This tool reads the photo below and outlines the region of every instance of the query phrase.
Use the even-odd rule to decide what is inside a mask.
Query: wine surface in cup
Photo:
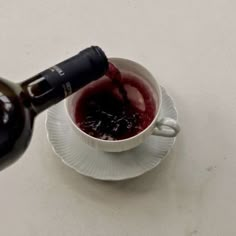
[[[156,104],[151,91],[149,84],[131,73],[120,72],[115,66],[110,63],[108,72],[105,77],[84,88],[76,102],[75,115],[75,121],[78,127],[86,133],[94,137],[105,140],[120,140],[129,138],[136,135],[148,127],[155,117],[156,109]]]

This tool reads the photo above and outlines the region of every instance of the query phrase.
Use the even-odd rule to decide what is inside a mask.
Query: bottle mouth
[[[91,50],[92,48],[93,50],[96,55],[93,55],[95,56],[91,58],[93,58],[93,62],[102,69],[103,69],[102,74],[105,74],[107,72],[109,63],[108,64],[108,59],[106,55],[102,49],[100,47],[96,46],[91,46]]]

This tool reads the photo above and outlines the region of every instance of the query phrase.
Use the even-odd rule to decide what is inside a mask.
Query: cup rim
[[[69,119],[74,128],[81,133],[81,134],[86,136],[86,137],[91,139],[97,142],[109,143],[113,144],[116,143],[120,143],[129,141],[135,138],[137,138],[141,136],[149,130],[156,122],[160,113],[162,102],[162,93],[160,87],[160,86],[157,80],[149,70],[137,62],[129,59],[118,57],[113,57],[109,58],[109,61],[116,60],[120,60],[130,62],[137,65],[137,66],[143,70],[147,71],[152,79],[156,83],[158,90],[157,92],[159,97],[158,98],[159,104],[158,109],[156,112],[155,116],[150,124],[143,130],[139,133],[131,137],[125,139],[117,140],[105,140],[94,137],[88,134],[77,126],[73,120],[68,110],[68,105],[69,99],[67,98],[65,99],[64,104],[67,116]],[[70,97],[75,95],[73,94]]]

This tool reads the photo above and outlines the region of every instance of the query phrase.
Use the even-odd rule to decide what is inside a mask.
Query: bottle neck
[[[29,99],[33,109],[37,114],[43,111],[53,105],[59,102],[70,95],[86,85],[91,82],[99,78],[105,74],[108,68],[108,61],[106,56],[102,50],[98,47],[93,46],[82,51],[77,55],[66,60],[44,71],[21,83],[22,88]]]

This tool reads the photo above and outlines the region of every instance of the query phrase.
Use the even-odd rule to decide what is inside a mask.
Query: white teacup
[[[156,103],[156,113],[154,118],[150,125],[145,129],[141,132],[136,135],[126,139],[113,141],[109,140],[104,140],[93,137],[89,135],[83,131],[76,125],[74,116],[75,112],[75,106],[80,95],[80,90],[65,100],[65,105],[67,114],[70,122],[74,130],[80,139],[90,146],[97,149],[108,152],[120,152],[128,150],[133,148],[141,144],[148,136],[152,135],[168,137],[175,137],[180,130],[180,128],[176,120],[167,117],[160,120],[160,110],[162,102],[162,98],[161,91],[160,87],[157,81],[151,73],[145,68],[141,65],[133,61],[121,58],[111,58],[110,61],[122,72],[129,72],[144,80],[149,86]]]

